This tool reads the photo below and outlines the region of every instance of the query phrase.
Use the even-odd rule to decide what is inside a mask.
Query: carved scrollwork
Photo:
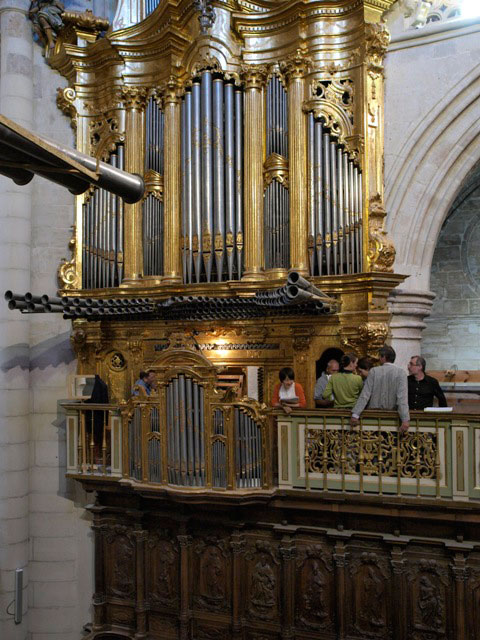
[[[125,141],[125,133],[119,130],[119,123],[116,117],[112,116],[110,117],[102,117],[91,122],[89,126],[90,130],[90,143],[93,155],[104,161],[108,161],[109,154],[115,151],[117,144]]]
[[[156,530],[150,533],[147,543],[152,561],[149,567],[149,596],[153,603],[165,606],[174,606],[178,601],[178,548],[168,539],[169,535],[168,531]]]
[[[372,358],[377,360],[378,351],[385,343],[388,336],[388,324],[381,322],[364,322],[359,325],[357,331],[354,335],[341,335],[341,341],[343,346],[350,349],[359,354],[366,354]]]
[[[75,104],[76,94],[75,90],[71,87],[67,87],[65,88],[58,88],[56,100],[57,106],[64,114],[70,118],[70,123],[72,128],[76,131],[77,125],[77,110]]]
[[[380,194],[377,194],[370,198],[369,207],[369,228],[368,233],[369,243],[367,255],[367,260],[371,271],[392,272],[396,254],[394,246],[384,228],[386,213]]]
[[[68,291],[80,288],[81,284],[81,279],[79,271],[77,268],[76,255],[76,226],[72,225],[72,235],[69,241],[68,247],[72,254],[72,256],[70,260],[63,258],[57,270],[57,278],[61,289]]]
[[[144,198],[148,197],[148,195],[152,195],[159,200],[163,202],[164,181],[162,175],[153,170],[148,170],[144,177],[145,187],[145,193]]]

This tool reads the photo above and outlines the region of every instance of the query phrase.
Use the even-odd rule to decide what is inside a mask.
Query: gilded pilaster
[[[122,87],[121,94],[126,110],[125,163],[125,170],[129,172],[143,175],[144,169],[144,115],[147,97],[147,90],[142,87],[129,87]],[[142,202],[132,204],[125,204],[124,217],[124,284],[133,284],[141,278],[143,271],[143,246],[142,223]]]
[[[289,141],[289,156],[290,222],[290,268],[304,275],[309,273],[307,237],[308,239],[308,182],[307,159],[307,123],[306,116],[302,109],[305,98],[305,82],[304,77],[310,62],[299,48],[282,66],[288,82],[288,119]]]
[[[164,169],[164,205],[165,227],[164,250],[164,276],[163,281],[167,283],[180,283],[182,279],[181,232],[180,180],[181,176],[181,155],[180,100],[178,82],[175,76],[170,76],[163,89],[165,128]]]
[[[245,137],[244,150],[244,223],[245,232],[244,241],[244,263],[245,267],[243,280],[257,281],[265,278],[264,271],[263,208],[263,172],[265,129],[264,106],[264,90],[268,71],[264,65],[245,67],[243,71],[243,79],[245,83],[245,101],[244,124]]]
[[[390,40],[390,36],[384,24],[365,23],[365,54],[363,68],[363,122],[365,142],[363,156],[363,170],[364,226],[363,241],[364,263],[369,271],[392,271],[395,252],[392,244],[388,239],[383,227],[386,213],[383,208],[384,178],[383,171],[384,121],[384,72],[383,61]]]

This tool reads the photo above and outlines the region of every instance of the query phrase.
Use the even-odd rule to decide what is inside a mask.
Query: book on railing
[[[291,398],[281,398],[280,401],[281,404],[285,404],[289,405],[294,404],[298,404],[299,402],[299,398],[297,397],[293,397]]]
[[[423,412],[443,413],[451,412],[453,411],[453,407],[426,407]]]

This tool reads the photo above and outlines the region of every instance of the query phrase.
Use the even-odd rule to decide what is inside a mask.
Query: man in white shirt
[[[401,368],[394,365],[396,354],[393,348],[389,346],[384,346],[379,350],[379,354],[381,366],[372,368],[366,380],[362,391],[352,411],[351,426],[357,426],[361,414],[368,404],[368,409],[397,410],[401,420],[401,431],[406,432],[409,427],[408,387],[407,374]]]
[[[333,406],[333,398],[329,400],[323,400],[323,394],[330,378],[334,373],[338,373],[339,369],[339,361],[333,359],[328,362],[327,367],[325,372],[323,372],[316,382],[314,392],[314,397],[315,403],[317,407],[328,407]]]

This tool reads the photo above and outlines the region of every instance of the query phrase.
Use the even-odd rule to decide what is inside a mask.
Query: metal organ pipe
[[[217,274],[217,280],[222,282],[224,257],[225,237],[225,195],[224,172],[224,112],[223,114],[224,103],[223,78],[217,77],[213,79],[213,137],[212,141],[213,147],[214,175],[214,235],[212,238],[212,250],[215,256],[215,262]]]

